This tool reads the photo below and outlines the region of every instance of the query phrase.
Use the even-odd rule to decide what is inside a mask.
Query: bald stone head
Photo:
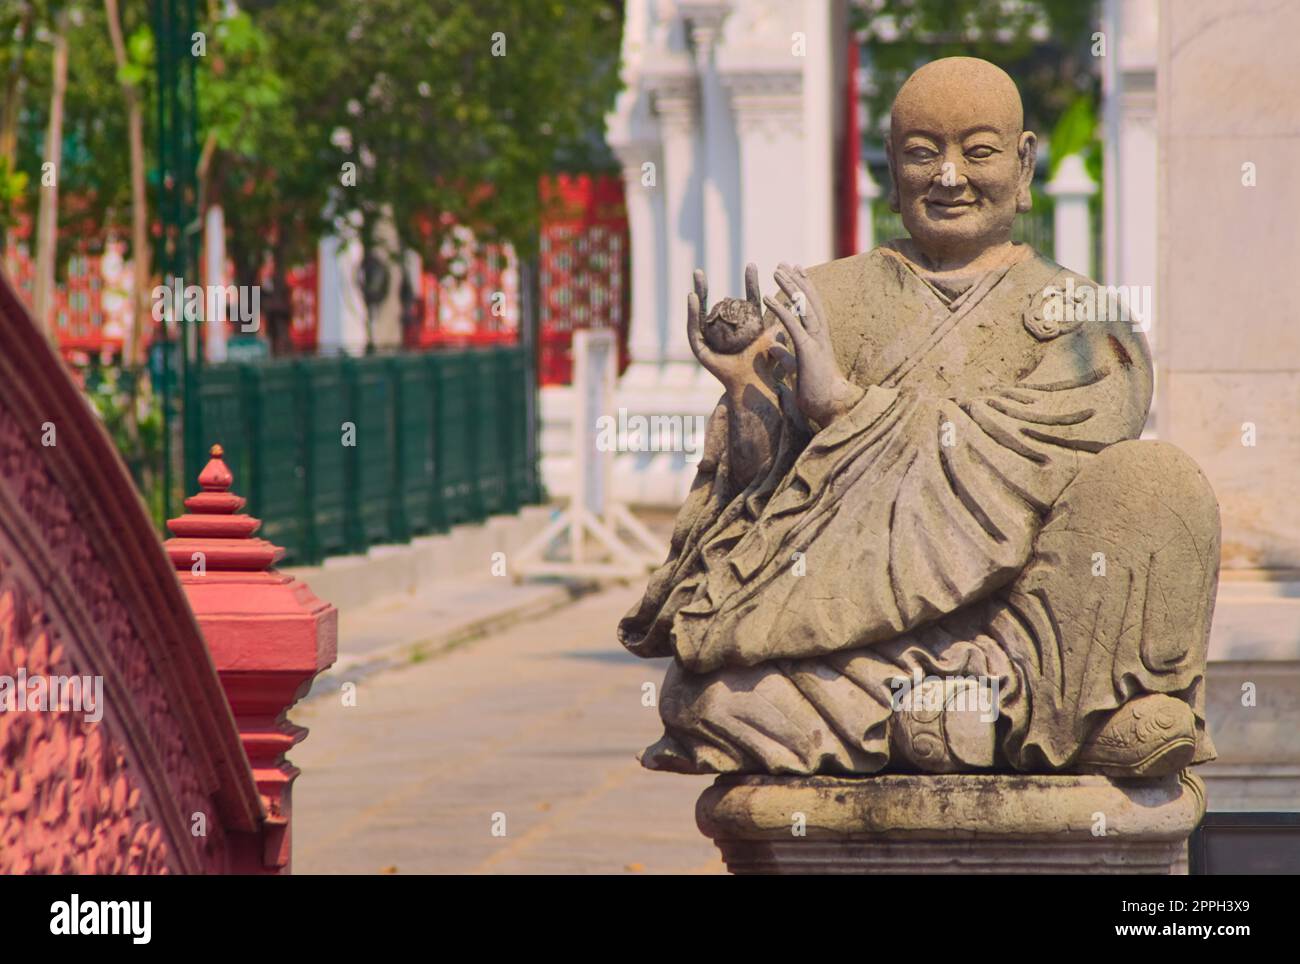
[[[955,57],[934,61],[918,69],[902,86],[893,104],[887,149],[892,175],[890,200],[920,251],[938,264],[968,262],[989,248],[1008,242],[1016,213],[1030,209],[1037,136],[1023,129],[1023,109],[1018,90],[1009,75],[992,63],[975,58]]]

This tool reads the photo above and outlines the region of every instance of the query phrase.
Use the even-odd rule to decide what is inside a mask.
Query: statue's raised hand
[[[796,402],[803,415],[824,428],[852,408],[862,396],[863,391],[848,380],[841,371],[832,346],[827,318],[818,293],[802,267],[782,263],[773,275],[778,285],[790,300],[790,306],[782,305],[773,298],[765,297],[763,301],[782,323],[794,346],[798,377]]]
[[[769,381],[772,366],[767,354],[781,337],[781,327],[774,324],[764,328],[761,296],[756,265],[751,263],[745,268],[746,299],[723,298],[710,313],[707,302],[707,283],[703,270],[694,271],[694,291],[688,295],[688,340],[693,352],[702,365],[720,381],[729,392],[741,393],[746,385]]]

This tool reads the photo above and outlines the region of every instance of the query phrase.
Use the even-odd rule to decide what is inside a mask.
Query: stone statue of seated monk
[[[746,297],[709,309],[702,273],[687,303],[693,352],[726,389],[709,423],[699,475],[678,518],[668,560],[653,576],[643,600],[619,624],[620,641],[637,656],[674,658],[660,693],[663,738],[641,754],[645,767],[691,773],[865,774],[879,771],[1085,773],[1121,777],[1162,776],[1215,756],[1203,716],[1206,649],[1218,574],[1218,505],[1202,472],[1174,446],[1138,439],[1152,398],[1152,367],[1140,325],[1113,317],[1087,280],[1010,238],[1015,215],[1030,208],[1037,136],[1024,130],[1020,94],[1008,74],[982,59],[952,58],[931,62],[911,76],[894,101],[889,141],[892,203],[911,237],[807,270],[784,264],[774,274],[782,296],[761,298],[754,266],[746,270]]]

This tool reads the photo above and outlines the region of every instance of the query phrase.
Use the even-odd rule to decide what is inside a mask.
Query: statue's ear
[[[1021,213],[1028,212],[1032,207],[1032,197],[1031,186],[1036,166],[1037,136],[1033,131],[1024,131],[1020,136],[1018,144],[1018,153],[1020,161],[1020,172],[1019,185],[1017,193],[1017,211]]]
[[[896,213],[900,213],[901,209],[900,197],[895,169],[891,137],[886,137],[885,148],[889,174],[889,186],[887,194],[887,202],[890,210]]]

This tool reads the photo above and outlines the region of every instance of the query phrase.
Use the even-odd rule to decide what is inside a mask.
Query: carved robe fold
[[[914,674],[995,676],[1000,682],[999,753],[1016,769],[1057,769],[1069,764],[1092,721],[1136,692],[1167,692],[1189,700],[1204,736],[1201,670],[1210,614],[1193,601],[1176,613],[1156,562],[1160,552],[1177,568],[1199,558],[1198,588],[1217,576],[1217,515],[1190,527],[1185,546],[1146,547],[1140,533],[1115,543],[1115,519],[1084,522],[1098,512],[1086,495],[1061,500],[1063,492],[1106,447],[1138,436],[1147,416],[1152,384],[1148,348],[1128,321],[1062,317],[1044,292],[1092,284],[1022,246],[960,293],[942,291],[891,246],[809,270],[825,308],[840,369],[866,392],[853,411],[816,433],[788,405],[780,447],[769,472],[738,492],[728,476],[725,416],[714,414],[707,457],[676,526],[670,556],[619,628],[621,642],[638,656],[675,656],[660,704],[667,728],[662,761],[651,748],[646,765],[697,771],[872,772],[887,761],[891,681]],[[1162,512],[1158,492],[1110,492],[1129,511]],[[1166,595],[1159,614],[1148,613],[1152,587]],[[1200,759],[1213,755],[1207,738],[1197,740]]]

